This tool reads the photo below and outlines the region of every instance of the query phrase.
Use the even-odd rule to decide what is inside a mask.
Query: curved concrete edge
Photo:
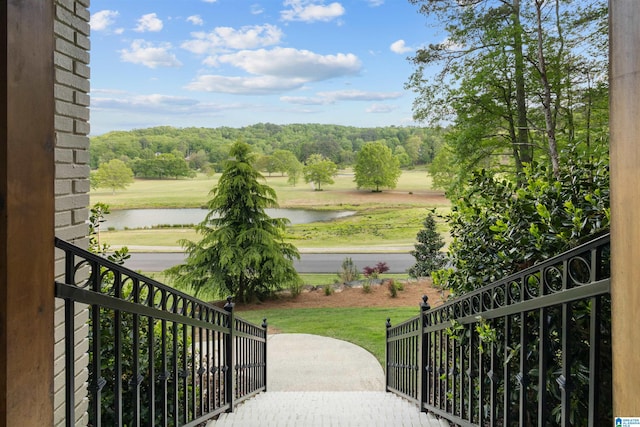
[[[385,376],[381,365],[373,355],[363,348],[348,342],[332,338],[308,334],[277,334],[268,336],[267,391],[385,391]]]

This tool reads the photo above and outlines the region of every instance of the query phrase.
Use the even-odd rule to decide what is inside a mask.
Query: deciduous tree
[[[306,183],[314,183],[314,189],[317,191],[322,191],[322,185],[327,184],[333,184],[334,182],[333,178],[337,172],[337,165],[332,161],[325,158],[320,154],[312,154],[307,158],[306,163],[303,169],[303,175]]]
[[[381,187],[394,188],[401,173],[398,159],[384,143],[378,141],[364,144],[357,156],[357,161],[354,169],[355,173],[355,181],[358,188],[369,188],[375,192],[379,192]]]
[[[110,188],[115,193],[115,189],[124,189],[129,185],[134,182],[133,175],[134,177],[133,171],[122,161],[118,159],[113,159],[108,162],[101,164],[98,169],[94,174],[92,182],[96,187]]]

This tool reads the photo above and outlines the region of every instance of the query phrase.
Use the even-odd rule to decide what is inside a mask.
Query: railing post
[[[223,310],[228,311],[229,332],[226,338],[225,349],[226,368],[225,377],[225,394],[226,400],[229,404],[228,412],[233,412],[234,408],[235,392],[235,354],[234,350],[235,342],[235,330],[234,307],[235,304],[232,301],[232,297],[229,296]]]
[[[418,399],[421,412],[426,411],[424,404],[428,400],[426,370],[428,359],[428,338],[427,340],[424,333],[425,321],[425,314],[430,308],[427,295],[423,295],[420,305],[420,320],[419,324],[420,329],[418,337],[418,341],[419,345],[418,350],[419,369],[418,376]]]
[[[392,326],[391,323],[390,318],[387,318],[386,323],[386,327],[385,356],[385,391],[389,392],[389,383],[390,379],[389,366],[390,361],[389,360],[389,330]]]
[[[265,339],[263,348],[264,366],[263,379],[264,377],[264,390],[266,393],[267,389],[267,368],[268,364],[267,351],[267,332],[268,327],[267,318],[264,318],[263,321],[262,325],[261,325],[264,330],[264,337]]]

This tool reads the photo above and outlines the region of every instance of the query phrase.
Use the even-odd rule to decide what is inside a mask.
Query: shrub
[[[351,282],[359,279],[360,274],[351,257],[346,257],[342,263],[340,272],[338,274],[343,283]]]
[[[292,296],[295,297],[300,295],[302,291],[303,286],[303,282],[301,281],[297,281],[293,283],[292,283],[290,287],[290,291]]]
[[[364,267],[363,272],[364,276],[370,279],[375,279],[379,278],[379,275],[389,270],[389,268],[386,263],[387,262],[379,262],[373,267],[368,266]]]
[[[364,293],[371,293],[372,289],[371,283],[368,281],[365,283],[364,283],[362,288]]]
[[[324,292],[325,296],[329,296],[333,294],[334,290],[333,286],[328,284],[324,286]]]
[[[424,228],[419,231],[416,238],[418,242],[415,246],[415,250],[411,251],[411,255],[416,259],[416,263],[408,270],[409,275],[414,278],[430,276],[432,272],[443,267],[445,260],[444,254],[439,251],[444,245],[444,241],[442,237],[436,230],[436,223],[432,211],[426,218],[423,224]]]
[[[447,219],[451,229],[452,240],[448,251],[451,270],[439,278],[446,279],[448,287],[456,294],[462,294],[521,270],[580,244],[587,237],[608,228],[610,223],[608,162],[606,158],[600,160],[570,152],[564,156],[566,160],[557,179],[550,170],[535,164],[530,165],[520,184],[497,178],[483,170],[475,173],[467,189],[454,201],[451,213]]]
[[[398,289],[394,280],[389,280],[387,285],[390,293],[390,295],[392,298],[396,298],[397,297]]]

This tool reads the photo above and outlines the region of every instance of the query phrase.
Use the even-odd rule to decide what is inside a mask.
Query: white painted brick
[[[89,194],[75,194],[69,195],[59,196],[56,200],[56,211],[59,212],[60,211],[71,210],[85,207],[89,205]]]
[[[90,40],[88,36],[83,34],[77,33],[76,32],[75,39],[75,44],[79,47],[83,49],[90,50]]]
[[[83,224],[79,224],[81,225],[77,225],[56,230],[56,236],[63,240],[72,241],[80,236],[86,235],[88,232],[88,226]]]
[[[72,182],[71,180],[67,180],[57,179],[55,182],[54,186],[55,190],[55,195],[62,195],[71,193],[72,189]]]
[[[82,178],[86,177],[89,173],[89,165],[64,164],[59,163],[55,165],[56,173],[56,178]]]
[[[73,129],[75,133],[83,135],[88,135],[90,132],[90,126],[88,122],[83,120],[74,120],[74,129]]]
[[[80,165],[88,164],[90,160],[90,153],[86,150],[75,150],[74,153],[74,159],[76,164],[82,164]]]
[[[75,105],[75,104],[67,102],[56,100],[55,103],[55,113],[71,117],[84,119],[87,120],[89,119],[89,110],[84,106]]]
[[[85,78],[81,77],[69,72],[65,72],[64,70],[57,70],[56,75],[56,82],[86,92],[90,92],[90,86],[89,81]]]
[[[79,105],[85,106],[89,106],[90,102],[90,100],[89,95],[83,92],[75,91],[74,94],[74,102]],[[88,69],[88,67],[82,64],[76,63],[77,66],[84,67]],[[88,74],[88,70],[86,75],[85,77],[89,78]]]
[[[65,70],[69,71],[73,71],[74,67],[74,63],[73,59],[66,55],[62,54],[58,52],[54,52],[54,65]]]
[[[88,220],[89,214],[89,209],[87,208],[80,208],[82,209],[77,209],[72,211],[71,214],[72,219],[73,217],[73,224],[77,224],[84,223]],[[68,225],[70,224],[66,224],[64,225]]]
[[[74,180],[73,183],[73,192],[76,193],[88,193],[90,189],[90,183],[88,179],[84,179],[82,180]]]
[[[75,31],[74,29],[58,20],[54,21],[54,33],[55,35],[72,42],[75,40]]]
[[[89,149],[89,137],[82,135],[73,135],[61,133],[57,133],[57,143],[58,147],[70,148],[81,149]]]
[[[71,212],[67,211],[63,212],[59,212],[55,214],[55,226],[56,228],[61,227],[63,227],[71,225],[72,217],[72,216]]]
[[[74,121],[72,118],[56,115],[55,118],[54,124],[56,131],[61,132],[74,132]]]
[[[73,59],[82,63],[88,64],[90,57],[88,51],[78,46],[72,42],[70,42],[61,38],[57,38],[55,41],[55,51],[67,56]]]
[[[54,96],[56,100],[60,100],[64,101],[73,102],[74,98],[74,91],[72,88],[58,84],[54,84]]]
[[[78,0],[75,4],[75,14],[80,18],[89,22],[90,16],[88,9],[89,5],[89,1],[82,1]]]
[[[60,6],[56,7],[56,17],[60,19],[61,21],[66,23],[76,30],[82,33],[82,34],[89,35],[90,31],[89,23],[81,18],[70,12],[70,11],[75,9],[73,0],[57,0],[63,4],[70,3],[71,9],[69,10]]]
[[[56,0],[56,3],[61,6],[65,7],[69,12],[73,12],[75,9],[75,4],[74,0]]]
[[[55,161],[58,163],[73,163],[74,161],[74,154],[73,150],[68,149],[56,148],[55,151]]]

